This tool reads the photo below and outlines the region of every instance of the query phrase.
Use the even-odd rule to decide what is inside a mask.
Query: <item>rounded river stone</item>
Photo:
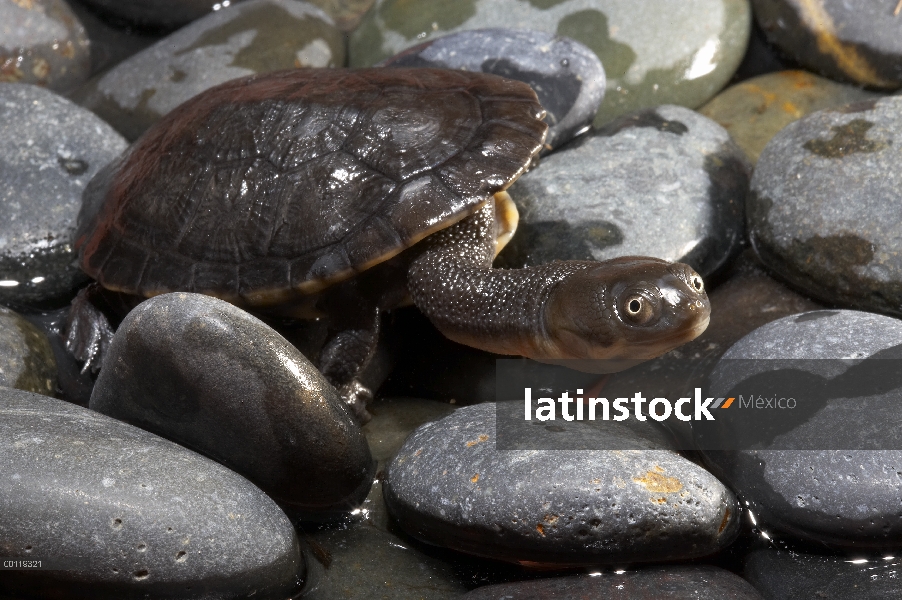
[[[902,490],[902,449],[898,451],[898,428],[895,424],[902,417],[897,390],[880,389],[888,381],[885,373],[875,379],[875,391],[860,390],[855,402],[840,399],[828,402],[823,409],[755,449],[705,452],[713,470],[747,502],[761,529],[774,536],[774,530],[805,539],[844,547],[867,548],[897,548],[902,540],[902,518],[898,507]],[[805,358],[806,364],[793,363],[793,368],[809,370],[813,376],[830,378],[834,386],[842,386],[841,376],[851,370],[851,363],[819,362],[811,359],[857,359],[875,356],[896,359],[886,363],[892,375],[902,356],[902,320],[875,314],[845,310],[823,310],[785,317],[759,328],[738,342],[723,356],[723,360],[744,359],[741,363],[725,364],[722,374],[712,376],[728,382],[737,369],[750,368],[747,359],[775,361]],[[774,370],[770,362],[754,363],[755,372]],[[841,448],[791,450],[787,447]],[[791,421],[793,416],[786,413],[780,421]]]
[[[134,140],[159,118],[180,104],[203,91],[232,79],[254,74],[299,67],[335,67],[344,65],[345,55],[343,37],[329,16],[311,4],[296,0],[248,0],[201,18],[124,61],[79,89],[74,98],[82,105],[98,114],[129,139]]]
[[[902,162],[902,96],[893,96],[817,112],[787,126],[768,143],[759,159],[752,179],[747,212],[752,246],[770,269],[807,293],[827,303],[902,315],[902,210],[902,173],[897,166]]]
[[[838,557],[768,549],[751,552],[745,561],[744,576],[767,600],[794,600],[811,598],[817,600],[889,600],[902,597],[902,579],[898,576],[902,563],[898,557],[888,556],[862,558],[858,555]]]
[[[754,164],[769,140],[787,125],[812,112],[854,102],[879,98],[878,94],[866,91],[854,86],[840,84],[804,71],[794,70],[767,74],[744,81],[723,91],[698,111],[723,126]]]
[[[723,128],[695,112],[678,106],[664,106],[626,115],[544,159],[539,167],[519,178],[509,190],[521,213],[517,233],[499,257],[500,264],[510,267],[541,264],[556,260],[604,260],[627,255],[649,256],[688,263],[704,277],[724,266],[739,250],[744,230],[743,213],[751,168],[743,154]]]
[[[780,47],[801,64],[830,78],[852,82],[877,88],[894,89],[902,86],[902,38],[900,24],[899,7],[893,2],[850,2],[846,0],[752,0],[756,19],[771,41]]]
[[[203,16],[212,11],[217,11],[235,4],[242,0],[84,0],[80,0],[108,15],[131,23],[139,26],[166,29],[175,29]]]
[[[257,487],[221,465],[152,434],[84,408],[44,396],[0,387],[0,554],[5,558],[42,560],[59,570],[3,571],[4,590],[49,598],[248,598],[283,598],[291,596],[306,571],[296,535],[286,515]]]
[[[15,302],[27,303],[67,297],[77,285],[87,281],[86,276],[73,264],[77,256],[72,247],[75,223],[81,204],[81,192],[97,171],[120,154],[128,144],[113,129],[94,115],[50,91],[33,85],[0,83],[0,183],[0,302]]]
[[[56,364],[52,348],[45,334],[16,312],[0,306],[0,386],[4,386],[52,396],[56,390]]]
[[[674,565],[630,571],[604,572],[594,576],[557,577],[500,584],[478,588],[464,596],[459,600],[549,600],[563,598],[582,599],[677,600],[761,600],[761,597],[749,583],[731,572],[712,566],[678,566]]]
[[[596,126],[605,123],[617,116],[636,109],[670,103],[696,108],[711,97],[727,83],[742,59],[749,36],[751,12],[748,0],[698,0],[691,2],[673,2],[669,0],[454,0],[379,0],[351,36],[349,49],[351,66],[370,66],[412,46],[451,32],[492,27],[539,30],[574,39],[594,51],[603,64],[608,79],[607,92],[595,120]]]
[[[156,31],[137,31],[131,28],[120,28],[106,21],[92,9],[76,0],[70,5],[73,11],[84,26],[90,44],[91,72],[92,76],[118,63],[160,39],[164,35]]]
[[[347,32],[353,31],[358,25],[363,16],[373,5],[376,0],[309,0],[311,4],[318,6],[334,19],[336,24],[342,31]]]
[[[497,28],[465,31],[445,36],[414,47],[380,63],[381,66],[446,68],[489,73],[528,83],[536,93],[541,104],[547,112],[545,121],[549,126],[544,153],[557,148],[589,127],[602,100],[605,89],[605,75],[601,62],[589,48],[568,38],[562,38],[546,32]]]
[[[686,559],[714,553],[729,544],[738,532],[737,509],[732,493],[708,472],[655,442],[632,436],[638,450],[496,450],[494,402],[461,408],[442,420],[421,426],[408,438],[388,468],[383,491],[389,511],[408,534],[429,543],[480,556],[523,564],[574,565]],[[574,435],[595,438],[606,435],[596,426],[562,422]],[[560,436],[537,426],[535,435]]]
[[[301,512],[318,513],[347,510],[361,503],[373,481],[374,464],[364,437],[335,390],[301,353],[262,321],[223,301],[199,294],[173,293],[155,297],[140,304],[124,320],[113,339],[90,400],[90,408],[166,437],[204,454],[249,478],[278,502]]]
[[[0,82],[36,84],[59,91],[68,91],[82,83],[89,77],[91,64],[88,39],[82,24],[66,3],[62,0],[13,0],[0,3]]]

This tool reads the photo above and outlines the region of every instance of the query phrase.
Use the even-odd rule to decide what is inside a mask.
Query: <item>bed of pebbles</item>
[[[737,359],[902,359],[902,95],[902,16],[895,0],[867,2],[853,10],[842,0],[628,0],[158,0],[0,0],[0,516],[0,599],[37,598],[549,598],[902,598],[902,464],[900,382],[877,377],[865,409],[831,402],[805,423],[789,423],[764,447],[735,450],[692,448],[694,431],[682,422],[539,427],[521,450],[496,447],[495,356],[445,340],[413,307],[390,312],[368,382],[379,389],[369,423],[360,427],[312,363],[324,338],[323,323],[265,322],[215,298],[178,292],[144,302],[122,322],[99,373],[82,372],[60,343],[70,300],[88,281],[74,263],[73,235],[82,192],[92,176],[163,115],[190,97],[229,79],[287,68],[432,66],[485,71],[529,82],[548,109],[549,143],[537,165],[509,189],[522,215],[519,232],[495,265],[513,268],[561,259],[604,259],[633,254],[687,262],[704,276],[713,308],[710,327],[699,339],[634,369],[586,384],[618,389],[649,377],[676,377]],[[607,450],[539,450],[543,438],[564,436],[611,445]],[[42,561],[41,569],[10,568],[6,561]]]

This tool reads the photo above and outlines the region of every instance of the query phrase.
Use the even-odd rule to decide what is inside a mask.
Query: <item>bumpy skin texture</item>
[[[234,80],[205,92],[177,108],[137,141],[121,160],[101,172],[88,187],[76,237],[83,269],[107,288],[147,296],[170,291],[190,291],[213,295],[247,307],[281,304],[300,294],[316,292],[397,253],[435,231],[463,217],[519,176],[542,144],[547,127],[534,92],[525,84],[485,74],[427,69],[299,69]]]
[[[495,235],[494,203],[489,203],[473,215],[427,239],[424,252],[412,262],[407,283],[415,303],[445,336],[458,342],[502,354],[522,355],[542,361],[568,360],[570,366],[590,371],[611,372],[657,356],[698,336],[707,326],[711,308],[701,279],[689,266],[648,257],[624,257],[608,261],[559,261],[523,269],[491,269]]]

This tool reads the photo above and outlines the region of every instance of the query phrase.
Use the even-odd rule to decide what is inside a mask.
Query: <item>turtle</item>
[[[484,73],[423,68],[295,69],[232,80],[201,93],[170,112],[88,183],[74,238],[81,268],[104,288],[139,299],[178,290],[208,294],[252,311],[303,318],[328,317],[330,332],[317,364],[360,418],[372,393],[357,381],[377,346],[380,312],[412,301],[450,340],[499,354],[524,356],[542,361],[606,359],[604,370],[615,370],[659,355],[698,336],[708,324],[710,307],[702,279],[689,265],[648,257],[624,257],[603,262],[565,261],[508,270],[492,268],[493,259],[516,230],[517,208],[505,190],[532,164],[545,139],[544,111],[529,85]]]

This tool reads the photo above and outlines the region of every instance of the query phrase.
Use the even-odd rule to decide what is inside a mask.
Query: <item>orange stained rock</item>
[[[642,485],[650,492],[659,493],[671,493],[680,491],[683,487],[682,483],[677,478],[665,476],[661,472],[649,471],[644,476],[633,478],[633,481]],[[660,467],[657,467],[658,470],[663,471]]]
[[[799,0],[799,6],[802,18],[815,35],[818,47],[821,52],[832,57],[840,69],[849,76],[858,82],[884,87],[893,87],[893,83],[880,77],[866,59],[861,56],[854,45],[845,43],[836,37],[836,29],[832,19],[823,6],[823,0]]]

